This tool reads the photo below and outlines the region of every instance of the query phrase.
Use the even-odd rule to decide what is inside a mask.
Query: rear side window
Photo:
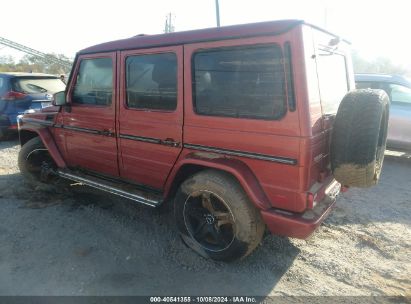
[[[15,78],[13,84],[13,90],[19,92],[30,94],[46,93],[46,92],[50,93],[54,93],[66,90],[65,89],[65,84],[58,78],[33,78],[25,77],[23,78]]]
[[[155,54],[131,56],[126,59],[126,103],[129,108],[139,109],[158,110],[172,111],[176,109],[177,103],[177,56],[173,53],[164,53],[162,54]]]
[[[92,105],[100,105],[105,106],[110,105],[112,100],[113,83],[112,58],[96,58],[94,59],[84,59],[81,61],[79,71],[76,77],[76,80],[72,97],[72,102],[74,103]]]
[[[406,104],[411,105],[411,88],[396,84],[390,84],[390,94],[391,102],[393,103]]]
[[[195,53],[193,57],[193,100],[196,113],[201,115],[222,116],[238,118],[265,119],[272,120],[281,118],[286,113],[286,97],[285,93],[283,57],[281,48],[277,45],[265,45],[256,47],[240,47],[208,50]]]
[[[319,79],[319,84],[323,114],[334,114],[337,112],[340,102],[348,91],[348,86],[346,64],[345,58],[342,54],[334,53],[324,50],[320,50],[318,55],[316,57],[318,77]]]

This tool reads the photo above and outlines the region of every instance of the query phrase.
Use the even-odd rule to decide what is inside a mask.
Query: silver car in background
[[[388,130],[387,145],[389,148],[411,150],[411,81],[401,76],[378,74],[356,74],[355,77],[356,85],[357,89],[365,88],[378,89],[382,89],[386,91],[390,98],[391,102],[389,123]]]

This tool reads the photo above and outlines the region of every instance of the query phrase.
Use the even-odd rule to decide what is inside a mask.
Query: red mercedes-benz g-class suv
[[[342,186],[366,187],[375,184],[379,178],[385,147],[389,99],[383,91],[355,90],[348,43],[335,35],[299,20],[277,21],[148,36],[139,36],[89,47],[77,53],[66,90],[54,96],[53,106],[23,116],[19,121],[19,133],[22,147],[19,156],[20,170],[27,179],[46,182],[56,175],[154,207],[164,204],[173,204],[176,223],[184,242],[200,254],[213,259],[229,261],[246,256],[260,243],[266,228],[274,234],[306,239],[328,215]]]

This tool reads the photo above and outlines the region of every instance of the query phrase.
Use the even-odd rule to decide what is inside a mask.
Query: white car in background
[[[411,82],[405,78],[400,76],[380,74],[356,74],[355,77],[356,85],[357,89],[365,88],[378,89],[382,89],[386,91],[390,98],[391,102],[389,124],[388,129],[387,146],[390,148],[411,150]]]

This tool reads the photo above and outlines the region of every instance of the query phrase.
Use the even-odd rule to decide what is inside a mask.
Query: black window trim
[[[134,57],[147,55],[170,54],[174,54],[176,58],[177,69],[176,72],[176,106],[174,110],[158,109],[143,108],[139,108],[129,107],[128,103],[127,96],[123,99],[123,105],[126,110],[144,112],[150,112],[163,113],[165,114],[170,113],[174,113],[178,110],[179,102],[179,81],[178,77],[179,67],[179,59],[177,53],[174,51],[168,50],[161,52],[149,52],[145,53],[129,54],[124,56],[124,60],[122,63],[124,67],[124,86],[122,89],[126,96],[127,94],[127,79],[126,62],[129,57]]]
[[[291,113],[292,112],[296,111],[296,98],[294,80],[293,62],[292,57],[292,52],[291,45],[289,41],[287,41],[284,45],[284,57],[287,61],[285,64],[285,74],[287,90],[287,95],[288,107]]]
[[[257,121],[279,121],[283,119],[286,115],[288,110],[287,104],[286,91],[286,76],[284,72],[284,51],[280,43],[276,42],[267,42],[269,43],[251,44],[239,44],[227,46],[217,47],[202,47],[197,49],[192,52],[190,61],[191,67],[191,73],[192,95],[191,93],[193,111],[196,115],[203,116],[219,118],[230,119],[252,120]],[[224,115],[210,114],[198,113],[196,107],[195,84],[195,69],[194,58],[196,54],[203,52],[208,52],[230,50],[234,49],[238,50],[245,49],[255,49],[263,47],[268,47],[271,46],[276,46],[280,50],[281,56],[280,60],[283,66],[283,93],[285,97],[284,100],[284,109],[280,116],[271,118],[243,117],[236,117]]]

